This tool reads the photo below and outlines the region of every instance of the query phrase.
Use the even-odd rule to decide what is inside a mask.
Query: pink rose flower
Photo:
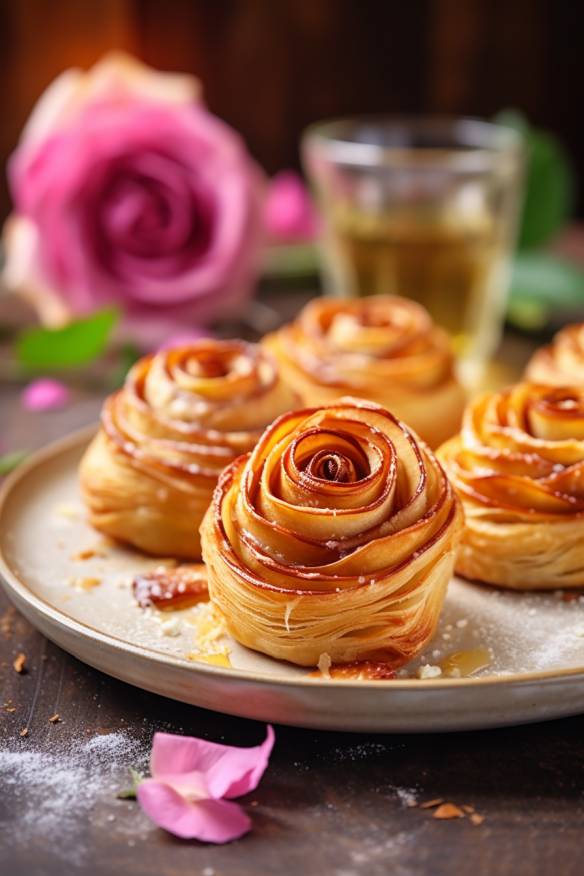
[[[240,306],[252,289],[258,264],[262,223],[262,177],[237,134],[197,101],[198,85],[192,77],[157,73],[124,56],[112,55],[86,73],[68,70],[52,84],[36,106],[9,165],[9,178],[15,209],[4,234],[7,253],[6,282],[30,297],[44,322],[55,324],[113,302],[122,308],[128,322],[147,322],[160,341],[171,328],[203,324]]]
[[[269,184],[265,207],[265,219],[266,229],[270,237],[277,242],[309,242],[314,240],[318,231],[318,215],[306,185],[298,174],[290,170],[284,170],[274,176]]]
[[[193,737],[185,737],[164,733],[155,733],[150,759],[151,777],[140,782],[136,790],[137,799],[144,812],[159,826],[181,838],[190,839],[195,838],[206,842],[223,843],[236,839],[249,831],[251,824],[249,817],[240,806],[229,799],[247,794],[256,788],[267,766],[275,738],[272,727],[268,726],[266,740],[260,745],[249,749],[217,744]]]

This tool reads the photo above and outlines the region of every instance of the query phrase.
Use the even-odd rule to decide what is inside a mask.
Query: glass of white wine
[[[461,375],[469,385],[477,383],[500,338],[519,208],[524,159],[521,138],[513,129],[474,119],[357,117],[316,124],[307,130],[303,139],[303,157],[323,214],[322,250],[326,292],[350,297],[386,293],[402,295],[420,301],[450,334],[461,365]]]

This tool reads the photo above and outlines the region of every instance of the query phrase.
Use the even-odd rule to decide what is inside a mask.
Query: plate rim
[[[135,656],[161,664],[189,670],[196,674],[225,678],[233,682],[251,682],[264,685],[298,688],[324,687],[328,689],[362,690],[366,689],[397,690],[403,691],[452,690],[471,687],[519,686],[536,683],[557,684],[568,679],[574,681],[580,676],[584,682],[584,666],[555,670],[534,671],[497,676],[491,675],[477,677],[422,679],[399,678],[383,680],[331,679],[306,676],[288,678],[231,667],[214,666],[136,644],[102,631],[72,617],[32,591],[25,581],[11,567],[5,555],[0,540],[0,579],[8,596],[12,593],[34,610],[55,624],[97,641],[122,653],[131,651]],[[0,485],[0,530],[7,505],[15,489],[31,473],[49,461],[84,445],[96,434],[99,424],[91,424],[53,441],[30,454]]]

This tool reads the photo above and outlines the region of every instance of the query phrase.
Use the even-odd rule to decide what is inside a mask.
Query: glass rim
[[[367,114],[334,118],[313,123],[306,128],[302,136],[303,150],[317,149],[320,154],[337,164],[367,167],[419,167],[431,165],[471,171],[491,169],[502,161],[520,162],[526,149],[521,134],[512,127],[472,116]],[[396,144],[384,144],[355,139],[349,132],[365,125],[391,131],[396,135]],[[442,139],[452,139],[452,145],[422,146],[407,143],[407,138],[419,134]]]

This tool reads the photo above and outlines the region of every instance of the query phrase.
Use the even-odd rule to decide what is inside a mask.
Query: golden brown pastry
[[[238,341],[203,340],[186,347],[164,351],[140,360],[131,370],[122,390],[109,397],[103,408],[100,431],[88,449],[80,466],[81,485],[94,527],[154,555],[200,559],[199,527],[222,469],[236,457],[252,449],[264,428],[276,416],[295,406],[294,394],[279,378],[274,361],[257,347]]]
[[[584,323],[567,326],[555,335],[551,344],[543,347],[536,351],[529,363],[526,370],[526,379],[531,382],[557,386],[567,385],[576,386],[584,386]]]
[[[500,392],[487,394],[472,403],[466,411],[461,433],[441,447],[438,454],[463,502],[466,522],[456,566],[457,572],[469,578],[517,589],[538,589],[580,587],[584,585],[584,389],[545,387],[541,385],[523,383]]]
[[[388,408],[434,448],[458,431],[465,402],[464,392],[454,375],[454,361],[448,337],[444,331],[433,324],[429,315],[419,304],[403,298],[384,295],[352,300],[321,297],[310,302],[295,321],[265,338],[263,343],[276,357],[283,378],[308,406],[326,404],[348,394],[368,399]]]
[[[251,454],[235,461],[222,475],[201,529],[203,556],[207,566],[210,597],[225,619],[230,634],[242,644],[276,658],[307,666],[380,660],[397,667],[419,653],[434,633],[453,565],[462,522],[461,506],[433,453],[387,410],[369,402],[347,398],[329,406],[287,413],[270,425]]]

